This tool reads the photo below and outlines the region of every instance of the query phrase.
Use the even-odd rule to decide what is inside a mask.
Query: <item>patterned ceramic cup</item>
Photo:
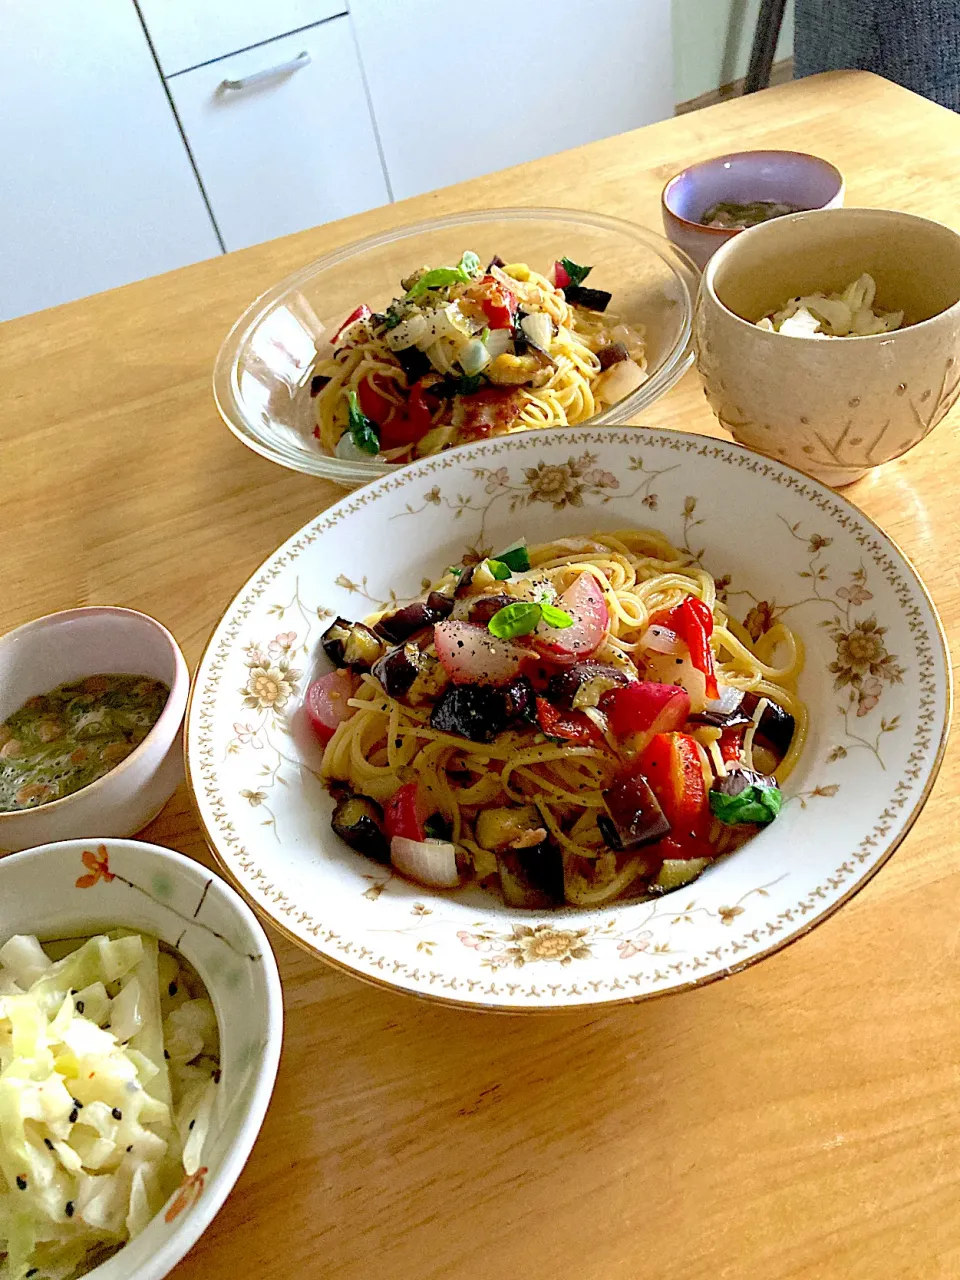
[[[834,209],[799,213],[765,223],[730,241],[709,263],[702,279],[695,320],[698,365],[711,408],[736,440],[837,487],[853,482],[872,468],[900,456],[926,437],[960,396],[960,236],[938,223],[901,212],[865,209]],[[877,283],[877,307],[905,311],[905,327],[892,333],[828,340],[787,336],[757,328],[755,321],[799,294],[840,291],[866,271]]]

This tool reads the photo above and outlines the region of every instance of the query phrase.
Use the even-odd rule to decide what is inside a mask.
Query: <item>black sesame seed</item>
[[[195,1119],[191,1119],[191,1120],[188,1127],[189,1130],[193,1130],[195,1123]]]
[[[175,981],[171,981],[168,987],[168,993],[171,998],[177,995],[178,989],[178,985]]]
[[[85,1002],[82,1000],[76,1000],[76,1010],[78,1014],[83,1014],[85,1009]]]
[[[27,1180],[25,1176],[21,1175],[16,1175],[16,1186],[22,1191],[26,1190],[27,1186]]]
[[[169,1060],[170,1056],[168,1051],[164,1048],[164,1058],[165,1060]]]
[[[132,1152],[133,1148],[132,1144],[126,1147],[126,1152],[128,1153]]]
[[[72,1218],[74,1214],[75,1210],[74,1201],[68,1201],[65,1206],[65,1213],[68,1218]]]
[[[111,1113],[113,1118],[118,1121],[122,1121],[122,1113],[120,1109],[116,1107],[113,1107]]]
[[[75,1107],[70,1113],[68,1118],[70,1123],[77,1123],[79,1116],[79,1112]]]
[[[55,1150],[54,1149],[54,1145],[51,1139],[45,1136],[44,1141],[45,1146],[51,1151]]]
[[[25,1274],[25,1280],[30,1280],[30,1278],[38,1274],[38,1268],[30,1268]]]
[[[399,750],[402,746],[403,739],[399,737],[395,739],[395,748]]]
[[[214,1072],[212,1077],[215,1084],[219,1084],[221,1079],[222,1073],[218,1067]]]
[[[71,1098],[75,1108],[79,1110],[83,1108],[83,1103],[75,1098]]]

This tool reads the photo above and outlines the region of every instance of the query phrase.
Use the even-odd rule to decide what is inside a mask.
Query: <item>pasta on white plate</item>
[[[803,663],[802,641],[780,620],[755,642],[718,597],[714,578],[653,530],[597,532],[529,547],[523,541],[478,564],[450,567],[418,601],[356,623],[339,617],[324,634],[324,650],[337,668],[309,685],[306,712],[324,748],[322,776],[338,800],[332,826],[350,846],[429,886],[451,888],[474,879],[498,887],[507,904],[539,909],[566,904],[590,906],[688,885],[717,857],[733,850],[778,816],[782,783],[794,767],[807,735],[807,711],[796,687]]]
[[[401,281],[403,292],[382,314],[360,305],[332,336],[312,370],[311,391],[315,398],[316,438],[325,453],[352,460],[376,457],[396,463],[436,453],[461,443],[523,429],[580,424],[637,389],[647,379],[643,331],[605,315],[611,293],[583,285],[592,268],[561,258],[543,276],[523,263],[506,264],[496,258],[483,270],[477,255],[467,250],[456,267],[422,268]]]

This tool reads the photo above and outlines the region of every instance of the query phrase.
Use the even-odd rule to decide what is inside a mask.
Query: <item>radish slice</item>
[[[573,617],[573,625],[567,628],[554,628],[541,623],[532,637],[535,647],[544,655],[560,665],[568,665],[587,657],[596,650],[606,637],[609,621],[609,612],[600,587],[592,574],[583,572],[558,600],[557,605]]]
[[[681,686],[689,694],[692,714],[700,714],[707,704],[705,676],[693,664],[684,645],[684,657],[673,657],[648,651],[643,658],[646,673],[650,680]]]
[[[669,732],[681,729],[690,714],[690,699],[685,690],[677,686],[644,681],[630,684],[608,692],[601,701],[602,708],[607,715],[610,726],[618,738],[624,738],[633,733],[653,728],[657,732]]]
[[[419,841],[400,836],[393,836],[390,845],[391,864],[401,873],[425,886],[439,888],[453,888],[459,886],[460,880],[456,865],[455,846],[447,841],[430,839]]]
[[[326,745],[340,724],[354,714],[355,708],[348,706],[348,700],[353,697],[359,683],[359,677],[351,671],[341,669],[327,674],[310,684],[305,695],[304,708],[311,728],[322,745]]]
[[[456,683],[465,683],[501,685],[509,682],[519,671],[524,661],[532,655],[529,650],[513,642],[495,637],[486,628],[460,621],[447,620],[434,625],[434,641],[438,657],[444,668]]]

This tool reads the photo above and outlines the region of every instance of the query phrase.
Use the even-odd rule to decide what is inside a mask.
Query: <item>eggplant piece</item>
[[[600,365],[601,371],[605,371],[614,364],[622,362],[630,358],[626,347],[622,343],[616,342],[601,349],[597,354]]]
[[[400,698],[410,690],[419,673],[428,662],[428,658],[414,642],[409,641],[387,651],[372,667],[371,672],[380,683],[388,697]]]
[[[383,640],[364,624],[356,623],[351,629],[350,634],[344,645],[344,664],[352,669],[359,670],[369,670],[383,656],[386,646]]]
[[[500,256],[495,254],[491,259],[486,269],[486,273],[489,274],[492,267],[496,267],[502,269],[506,264]]]
[[[500,609],[516,602],[516,597],[498,593],[498,594],[477,597],[475,601],[471,603],[467,619],[472,623],[486,627],[491,619]]]
[[[374,626],[375,633],[395,643],[401,643],[420,631],[447,617],[453,608],[453,599],[439,592],[432,591],[426,600],[418,600],[380,619]]]
[[[627,672],[613,665],[589,660],[574,664],[570,667],[551,676],[547,688],[547,697],[556,707],[566,710],[572,709],[575,700],[582,687],[594,680],[610,681],[605,690],[626,685],[632,682]]]
[[[520,720],[535,724],[537,720],[536,695],[532,684],[526,676],[516,676],[505,686],[504,691],[507,707],[507,714],[510,720]]]
[[[331,377],[320,375],[314,375],[311,380],[310,387],[310,396],[314,397],[331,381]]]
[[[416,675],[406,692],[405,701],[412,706],[432,705],[450,683],[450,678],[438,659],[430,655],[421,654],[422,662]]]
[[[375,801],[361,794],[351,794],[344,797],[338,802],[331,819],[332,830],[351,848],[382,863],[390,864],[390,847],[382,827],[383,811]]]
[[[538,809],[532,803],[528,805],[487,808],[480,811],[476,819],[475,834],[477,844],[484,848],[497,853],[506,851],[535,832],[541,833],[534,843],[541,844],[543,837],[543,822]]]
[[[795,730],[795,718],[775,702],[769,699],[757,727],[756,736],[765,741],[781,759],[786,755],[790,747]],[[759,702],[759,695],[752,693],[746,693],[741,703],[741,707],[748,716],[752,717]]]
[[[470,588],[477,565],[472,565],[468,567],[465,567],[458,580],[454,593],[455,599],[460,599],[470,594]]]
[[[503,898],[507,905],[532,910],[545,910],[564,902],[562,855],[545,841],[539,845],[528,849],[507,851],[496,855]]]
[[[651,891],[658,893],[667,893],[691,883],[699,877],[711,860],[707,858],[694,858],[685,860],[675,859],[664,860],[657,876],[650,886]]]
[[[602,795],[608,811],[597,815],[597,824],[608,846],[618,852],[637,848],[656,841],[669,834],[671,827],[652,790],[644,778],[638,774],[617,778]]]
[[[596,312],[604,312],[612,299],[612,294],[608,291],[590,288],[580,285],[568,285],[564,290],[565,299],[572,305],[577,305]]]
[[[338,668],[344,666],[344,651],[346,643],[349,638],[353,623],[343,618],[338,616],[321,636],[321,646],[328,659]]]
[[[406,375],[410,385],[424,377],[432,368],[428,357],[414,345],[399,351],[392,352]]]
[[[751,717],[745,713],[740,707],[734,711],[726,713],[707,710],[692,714],[688,718],[690,723],[721,729],[731,728],[750,723]]]
[[[487,685],[452,685],[444,692],[431,713],[430,724],[433,729],[482,743],[492,742],[507,726],[509,717],[507,699],[504,689]]]

